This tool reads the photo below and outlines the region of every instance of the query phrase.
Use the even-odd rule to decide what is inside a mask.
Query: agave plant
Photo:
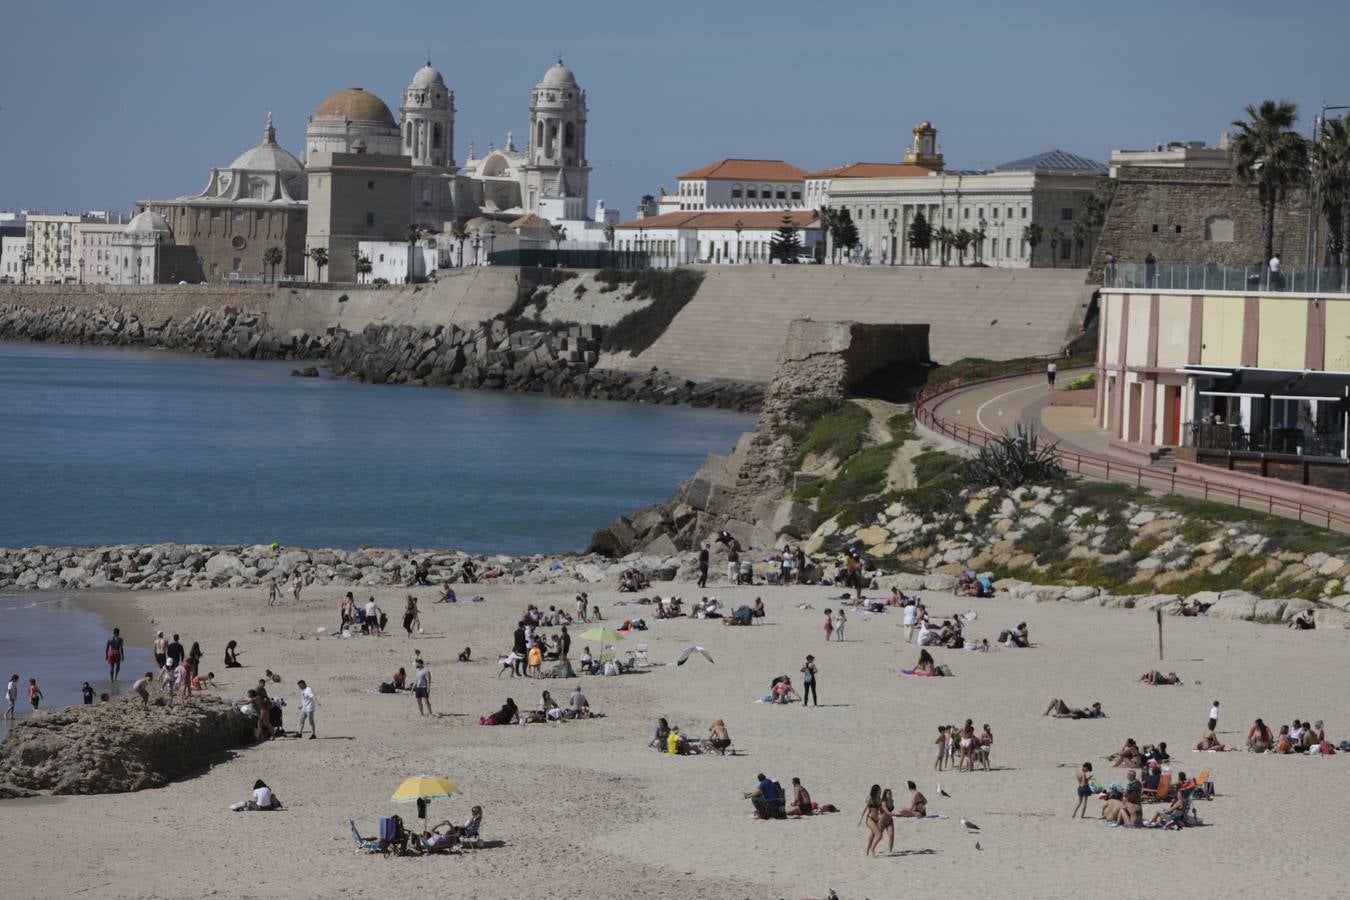
[[[1019,423],[1015,432],[1005,431],[983,446],[976,458],[969,463],[968,471],[972,482],[981,486],[992,486],[1009,490],[1029,484],[1057,481],[1068,475],[1055,458],[1055,444],[1043,445],[1034,427],[1025,427]]]

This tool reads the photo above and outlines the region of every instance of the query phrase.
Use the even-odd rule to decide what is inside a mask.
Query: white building
[[[87,284],[114,284],[114,258],[113,243],[115,238],[125,230],[127,223],[121,221],[121,215],[116,215],[117,221],[104,224],[96,223],[85,223],[81,225],[80,258],[80,282]]]
[[[161,214],[148,210],[138,214],[111,240],[112,264],[112,284],[157,284],[169,279],[165,265],[167,250],[174,245],[173,234]]]
[[[26,268],[25,260],[27,241],[20,228],[16,234],[0,234],[0,282],[7,283],[21,283],[24,279]]]
[[[770,260],[771,242],[786,217],[798,230],[798,237],[803,246],[800,256],[809,257],[816,253],[816,246],[822,237],[816,212],[812,210],[775,211],[765,210],[689,211],[669,213],[618,225],[615,229],[614,250],[647,252],[653,266],[670,266],[688,263],[735,264],[767,264]]]
[[[391,241],[360,241],[358,247],[360,255],[371,263],[371,273],[358,276],[358,281],[365,283],[377,283],[400,284],[424,280],[439,267],[441,250],[433,246]]]
[[[729,209],[803,209],[804,171],[781,160],[749,159],[725,159],[679,176],[674,195],[662,195],[660,212]]]

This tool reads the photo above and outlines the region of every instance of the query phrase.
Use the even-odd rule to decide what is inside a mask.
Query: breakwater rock
[[[115,588],[142,590],[177,590],[227,587],[263,589],[274,577],[283,589],[299,573],[307,585],[356,586],[411,585],[418,565],[423,566],[425,584],[436,585],[465,581],[466,567],[485,583],[607,583],[617,586],[620,573],[629,568],[641,569],[651,581],[671,581],[688,561],[689,554],[646,552],[629,554],[618,560],[596,555],[547,557],[475,556],[452,551],[307,549],[266,545],[138,544],[88,548],[52,547],[0,549],[0,587],[27,590],[69,590]],[[474,593],[474,585],[466,584],[458,593]]]
[[[224,358],[325,361],[332,374],[378,384],[402,384],[510,390],[568,397],[690,405],[748,411],[757,409],[763,398],[763,386],[724,380],[694,381],[661,370],[631,371],[596,369],[602,330],[599,326],[573,325],[550,329],[512,330],[503,318],[464,327],[457,325],[370,325],[357,332],[333,325],[321,333],[273,328],[266,314],[255,309],[203,306],[189,316],[143,315],[115,302],[38,308],[0,304],[0,339],[73,344],[161,348]]]
[[[138,697],[125,697],[101,704],[72,706],[62,711],[40,712],[15,723],[0,746],[0,781],[24,790],[66,794],[119,793],[163,786],[174,778],[200,769],[216,755],[244,744],[253,729],[249,720],[229,701],[201,695],[167,705],[161,697],[144,709]]]

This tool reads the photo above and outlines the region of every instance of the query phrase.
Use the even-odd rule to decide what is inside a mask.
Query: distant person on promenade
[[[1108,252],[1105,256],[1104,269],[1104,284],[1108,287],[1114,286],[1116,279],[1116,258],[1112,253]]]
[[[1054,391],[1057,373],[1057,365],[1053,360],[1048,363],[1046,370],[1047,383],[1049,391]]]
[[[6,709],[3,717],[5,721],[12,721],[15,717],[15,707],[19,691],[19,674],[14,674],[8,683],[5,691]]]
[[[37,711],[44,696],[41,690],[38,686],[35,678],[30,678],[28,686],[28,696],[32,710]]]
[[[707,581],[710,554],[710,550],[709,546],[705,544],[700,550],[698,557],[699,576],[697,584],[698,588],[705,588]]]
[[[299,680],[296,685],[300,688],[301,698],[299,725],[296,733],[302,736],[306,721],[308,721],[311,729],[310,739],[316,739],[315,712],[317,701],[315,693],[304,680]]]
[[[1281,267],[1281,261],[1278,253],[1273,254],[1268,263],[1269,277],[1269,288],[1276,291],[1284,289],[1284,279]]]
[[[1146,287],[1150,288],[1154,287],[1156,281],[1157,265],[1157,259],[1150,251],[1145,257]]]
[[[117,681],[120,671],[120,667],[124,651],[124,642],[120,635],[120,630],[114,627],[112,635],[105,644],[105,657],[110,667],[110,680]]]

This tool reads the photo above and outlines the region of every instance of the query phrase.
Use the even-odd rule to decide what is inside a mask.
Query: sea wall
[[[277,322],[270,314],[278,305],[303,304],[305,299],[278,299],[267,291],[197,294],[173,290],[132,293],[79,290],[73,302],[56,290],[43,292],[34,302],[0,302],[0,339],[171,349],[227,358],[326,361],[335,375],[384,384],[447,385],[466,388],[515,390],[559,396],[705,406],[742,410],[756,409],[762,396],[761,387],[722,380],[700,382],[659,371],[615,371],[595,369],[602,330],[597,326],[566,326],[551,330],[510,331],[504,319],[456,323],[453,316],[437,324],[373,322],[364,314],[346,320],[365,323],[355,332],[338,323],[315,330],[294,325],[308,318],[284,311]],[[221,305],[222,298],[252,301],[248,306]],[[324,301],[339,305],[345,296],[327,293]],[[412,319],[411,305],[402,308]],[[328,317],[315,313],[314,322]]]

